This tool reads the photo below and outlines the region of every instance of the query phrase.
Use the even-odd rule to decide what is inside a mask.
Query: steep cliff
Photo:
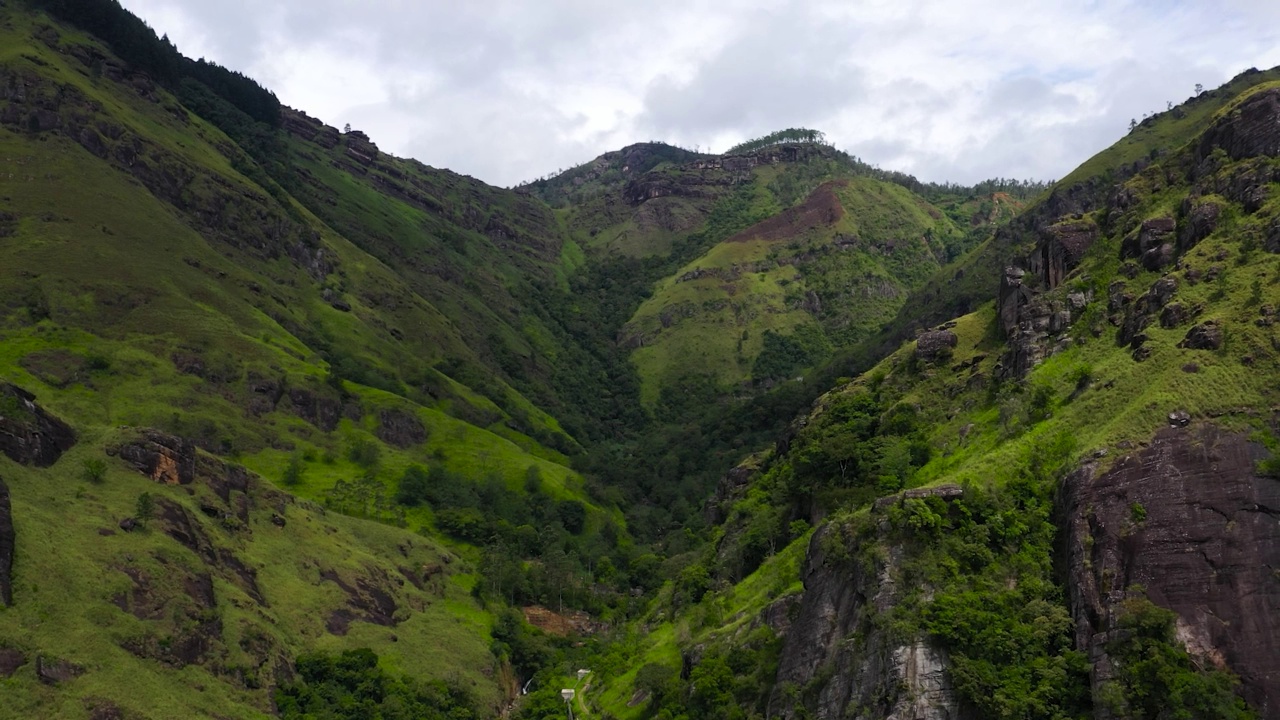
[[[884,526],[873,537],[850,543],[835,526],[826,525],[813,535],[803,569],[804,593],[784,644],[769,708],[770,716],[785,718],[924,720],[959,720],[976,716],[963,710],[949,678],[950,665],[946,652],[929,640],[896,634],[887,621],[902,600],[902,565],[908,550],[892,541],[882,554],[871,551],[877,543],[884,543],[887,526],[882,513],[874,513],[874,521]],[[957,495],[960,488],[949,486],[912,494],[913,499]],[[902,498],[886,498],[880,507],[887,507]]]
[[[1240,434],[1200,423],[1161,430],[1147,446],[1131,451],[1103,470],[1092,462],[1065,479],[1059,501],[1062,530],[1062,555],[1078,647],[1089,654],[1095,697],[1103,697],[1116,672],[1108,646],[1126,631],[1119,626],[1125,600],[1136,595],[1177,613],[1177,640],[1202,661],[1234,672],[1241,680],[1243,697],[1262,719],[1280,714],[1280,574],[1280,480],[1259,476],[1255,463],[1267,454],[1265,448]],[[1116,718],[1115,709],[1099,704],[1097,718]]]

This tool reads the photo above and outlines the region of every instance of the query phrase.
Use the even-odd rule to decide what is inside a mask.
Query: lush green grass
[[[193,491],[157,485],[113,459],[101,484],[80,480],[80,464],[128,434],[110,430],[85,430],[80,444],[49,470],[32,470],[0,458],[0,473],[10,486],[18,541],[15,568],[15,606],[0,614],[0,643],[24,650],[74,662],[86,668],[85,674],[55,690],[37,682],[31,662],[6,683],[5,717],[79,717],[86,698],[103,698],[134,711],[178,717],[219,714],[236,717],[266,717],[271,709],[259,688],[271,685],[270,666],[259,670],[263,641],[272,662],[277,651],[289,659],[305,649],[375,648],[389,668],[422,677],[462,679],[488,705],[497,703],[497,690],[486,670],[494,663],[485,639],[489,620],[460,585],[446,580],[465,564],[441,562],[449,553],[428,540],[401,530],[325,512],[313,504],[284,504],[285,528],[277,528],[269,519],[279,509],[264,485],[250,492],[251,508],[248,525],[225,525],[203,517],[199,504],[221,504],[206,487],[192,486]],[[132,639],[151,638],[160,642],[190,626],[184,608],[183,576],[213,572],[216,611],[223,627],[210,653],[213,662],[177,669],[137,657],[120,646]],[[185,507],[211,541],[255,571],[266,605],[253,601],[225,567],[211,566],[162,532],[159,520],[149,529],[124,534],[115,524],[134,512],[137,497],[142,493]],[[322,571],[333,571],[351,583],[356,576],[382,577],[401,607],[394,629],[356,621],[342,637],[326,632],[325,618],[346,601],[341,589],[319,578]],[[137,568],[148,575],[157,601],[169,597],[160,616],[141,620],[115,606],[113,598],[133,587],[123,568]],[[429,564],[446,568],[433,590],[396,583],[400,566],[417,569]],[[252,682],[248,689],[228,681],[226,675],[238,666]],[[205,686],[205,692],[189,692],[191,686]],[[448,656],[440,656],[439,647],[450,647]],[[116,530],[105,538],[99,530]]]
[[[933,246],[944,247],[946,239],[959,233],[949,219],[903,187],[861,176],[834,190],[845,215],[831,227],[796,227],[780,239],[751,239],[721,242],[656,286],[654,294],[637,309],[624,333],[644,340],[632,356],[642,380],[642,401],[654,403],[662,387],[685,375],[706,375],[727,388],[752,379],[752,368],[761,351],[766,330],[789,336],[807,324],[818,325],[834,347],[848,346],[871,335],[895,314],[910,290],[918,286],[938,264]],[[750,212],[769,215],[774,209],[767,194],[759,192]],[[759,171],[762,186],[775,181],[782,171],[769,166]]]

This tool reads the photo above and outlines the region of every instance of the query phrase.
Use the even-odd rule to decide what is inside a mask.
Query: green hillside
[[[767,209],[749,211],[769,218],[725,239],[659,284],[624,329],[624,342],[638,349],[632,354],[642,380],[642,398],[653,403],[660,387],[677,383],[682,375],[703,375],[722,385],[783,380],[828,358],[832,348],[850,346],[872,334],[895,313],[910,292],[938,266],[937,256],[960,232],[938,210],[899,186],[865,177],[831,181],[818,187],[802,202],[776,214]],[[767,208],[771,199],[745,192],[735,200]]]
[[[1056,184],[998,178],[971,186],[930,183],[863,163],[805,127],[780,130],[715,156],[651,141],[508,190],[385,153],[363,131],[328,127],[241,74],[189,58],[112,0],[9,0],[0,14],[0,718],[563,718],[562,688],[575,688],[577,718],[1248,718],[1274,715],[1280,660],[1270,642],[1280,610],[1276,531],[1280,324],[1280,71],[1250,72],[1150,119]]]
[[[1257,127],[1274,122],[1276,83],[1262,81],[1224,98],[1199,127],[1129,177],[1088,213],[1057,218],[1064,228],[1089,220],[1100,232],[1049,281],[1034,277],[1036,261],[1064,235],[1014,235],[1033,249],[1008,263],[1032,269],[1033,299],[1017,306],[1019,322],[1069,308],[1065,324],[1030,335],[1006,314],[1013,296],[992,285],[981,308],[898,348],[867,372],[825,394],[775,449],[750,459],[714,499],[724,522],[689,566],[672,581],[647,619],[658,641],[653,650],[633,658],[615,657],[594,683],[596,712],[619,717],[701,716],[744,717],[769,710],[784,717],[807,717],[854,677],[848,663],[879,642],[942,648],[949,659],[948,703],[975,717],[1091,717],[1100,709],[1126,717],[1265,717],[1263,704],[1248,710],[1238,694],[1265,703],[1267,681],[1222,661],[1212,664],[1172,629],[1196,622],[1150,604],[1147,598],[1173,598],[1177,578],[1152,579],[1158,585],[1122,587],[1116,618],[1128,631],[1106,645],[1120,669],[1090,691],[1090,658],[1073,639],[1069,577],[1089,569],[1064,567],[1061,499],[1064,485],[1122,468],[1166,427],[1213,427],[1252,439],[1257,466],[1245,466],[1265,488],[1275,470],[1280,339],[1273,318],[1280,277],[1273,223],[1280,206],[1271,192],[1258,192],[1240,178],[1268,177],[1276,162]],[[804,632],[777,619],[780,606],[795,623],[807,622],[802,597],[837,592],[812,580],[827,571],[858,579],[859,568],[878,569],[880,588],[895,588],[893,605],[840,643],[837,657],[807,671],[808,685],[786,685],[789,651],[778,631]],[[1137,500],[1122,507],[1130,543],[1147,530],[1149,508]],[[1140,253],[1138,239],[1169,226],[1167,255]],[[1013,371],[1020,352],[1042,357],[1023,375]],[[1192,446],[1212,463],[1224,462],[1221,447]],[[1105,153],[1092,164],[1103,163],[1125,161],[1123,153]],[[1071,187],[1078,173],[1051,190],[1051,198]],[[807,550],[821,569],[797,561]],[[822,545],[808,531],[821,523]],[[1125,659],[1141,651],[1146,665]],[[762,602],[756,589],[772,588]]]

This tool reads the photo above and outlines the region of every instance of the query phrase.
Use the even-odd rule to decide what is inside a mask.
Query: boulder
[[[27,660],[26,655],[17,649],[6,647],[0,647],[0,678],[6,678],[11,677],[21,667],[26,664]]]
[[[4,481],[0,478],[0,603],[5,607],[11,607],[13,603],[12,584],[12,571],[16,545],[16,536],[11,511],[11,505],[9,489]]]
[[[16,462],[37,467],[47,467],[54,464],[63,453],[75,445],[77,438],[73,429],[61,420],[49,414],[36,404],[34,395],[14,385],[0,383],[0,451]]]
[[[1195,325],[1188,332],[1183,341],[1178,344],[1179,348],[1205,350],[1220,350],[1223,343],[1223,329],[1214,321],[1207,322]]]
[[[68,661],[37,656],[36,663],[36,673],[40,682],[49,685],[55,685],[69,681],[84,673],[84,668]]]
[[[1162,310],[1160,317],[1160,323],[1163,328],[1170,329],[1174,328],[1184,323],[1187,319],[1188,315],[1186,307],[1181,303],[1171,303]]]
[[[924,333],[917,338],[916,356],[924,360],[931,362],[939,358],[949,357],[951,352],[958,345],[958,336],[950,330],[939,330]]]

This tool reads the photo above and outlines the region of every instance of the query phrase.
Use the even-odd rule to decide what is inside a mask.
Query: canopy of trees
[[[743,154],[774,145],[788,143],[811,143],[826,144],[824,133],[816,130],[804,128],[789,128],[784,130],[780,130],[758,138],[741,143],[731,148],[723,154],[728,155]]]
[[[142,20],[122,7],[117,0],[29,0],[32,5],[101,39],[122,60],[133,68],[146,73],[166,88],[176,91],[184,79],[198,81],[256,121],[275,127],[281,124],[280,103],[273,93],[246,76],[203,59],[194,60],[184,57],[167,37],[160,37]]]

